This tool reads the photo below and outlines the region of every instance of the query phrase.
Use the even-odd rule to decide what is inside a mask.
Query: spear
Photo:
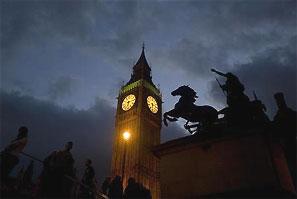
[[[266,108],[265,104],[264,104],[259,100],[258,99],[256,94],[254,90],[253,93],[253,94],[255,101],[257,101],[261,102],[262,107],[265,112],[266,112],[267,109]]]
[[[225,97],[226,95],[226,94],[221,84],[217,78],[215,78],[219,85],[222,90],[222,91],[224,94]]]

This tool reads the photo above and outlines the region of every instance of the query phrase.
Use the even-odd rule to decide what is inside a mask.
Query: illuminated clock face
[[[148,106],[151,111],[151,112],[156,113],[158,112],[158,105],[156,101],[152,96],[148,96],[147,98],[147,102]]]
[[[125,98],[122,103],[122,108],[124,111],[128,111],[134,104],[136,100],[136,99],[135,95],[131,94],[126,97]]]

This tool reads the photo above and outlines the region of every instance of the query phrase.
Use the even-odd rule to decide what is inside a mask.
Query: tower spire
[[[145,54],[145,50],[144,52],[145,46],[144,42],[143,41],[142,47],[142,51],[140,56],[138,60],[134,66],[133,67],[133,73],[132,73],[130,81],[129,80],[128,84],[136,81],[142,79],[146,80],[151,83],[152,83],[151,70],[151,69],[146,59]]]

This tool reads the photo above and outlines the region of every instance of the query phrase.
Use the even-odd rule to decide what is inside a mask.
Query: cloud
[[[43,39],[49,40],[50,38],[54,39],[60,36],[66,39],[66,35],[70,39],[77,39],[82,40],[86,35],[89,22],[86,12],[93,4],[95,7],[95,1],[90,1],[86,2],[80,1],[72,1],[74,2],[62,1],[57,2],[51,1],[6,1],[0,1],[3,7],[1,15],[3,17],[1,25],[1,46],[12,53],[16,48],[25,43],[29,43],[39,41]]]
[[[212,67],[218,67],[229,70],[233,69],[236,65],[249,63],[252,57],[269,49],[283,46],[288,42],[290,38],[297,34],[296,27],[296,1],[276,1],[272,2],[262,1],[242,1],[238,2],[234,1],[218,1],[213,2],[192,2],[188,3],[188,9],[181,19],[184,23],[180,21],[177,25],[176,32],[183,28],[183,34],[170,44],[170,48],[163,48],[161,52],[157,52],[155,56],[162,56],[161,60],[165,63],[167,62],[166,66],[182,69],[187,72],[189,76],[202,78],[209,77],[209,69]]]
[[[1,45],[3,49],[4,58],[3,62],[9,62],[16,56],[18,56],[19,48],[38,47],[40,43],[52,46],[54,45],[58,48],[62,48],[62,45],[75,45],[84,53],[96,55],[110,62],[119,64],[126,61],[128,53],[132,51],[134,44],[141,45],[140,41],[144,41],[142,38],[143,34],[148,33],[155,29],[151,22],[155,19],[150,17],[144,8],[138,6],[137,2],[103,2],[94,0],[88,1],[59,1],[55,2],[37,1],[23,1],[19,2],[3,1],[1,3],[3,7],[1,35]],[[145,16],[148,20],[147,23],[142,23]],[[133,60],[129,59],[130,63]]]
[[[75,90],[75,88],[77,83],[77,79],[67,76],[60,76],[62,77],[58,77],[51,85],[50,83],[49,92],[50,99],[54,100],[54,101],[60,98],[62,98],[71,95]]]

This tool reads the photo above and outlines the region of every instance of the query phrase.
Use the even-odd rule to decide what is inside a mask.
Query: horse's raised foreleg
[[[163,114],[163,121],[166,127],[167,126],[168,126],[167,120],[170,120],[168,121],[173,122],[179,120],[175,117],[175,113],[174,108],[173,110],[166,112]]]
[[[168,121],[173,122],[179,120],[176,118],[172,118],[165,114],[163,116],[163,121],[166,127],[167,125],[168,127],[168,123],[167,120],[170,120]]]

